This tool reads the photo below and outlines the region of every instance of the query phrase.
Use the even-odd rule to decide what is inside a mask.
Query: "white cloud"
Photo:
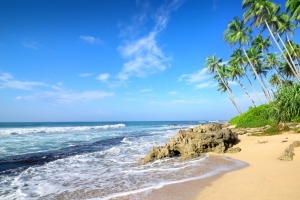
[[[180,76],[178,80],[179,81],[185,81],[187,83],[195,83],[204,81],[212,78],[213,77],[207,70],[207,68],[202,68],[204,69],[200,70],[197,72],[190,74],[185,74]]]
[[[200,89],[211,88],[217,86],[217,83],[209,81],[208,82],[202,83],[195,86],[195,89]]]
[[[163,71],[170,66],[171,57],[165,56],[161,48],[157,44],[157,36],[166,26],[169,20],[171,12],[176,10],[182,3],[182,1],[174,0],[170,4],[161,6],[156,12],[153,16],[155,23],[153,30],[149,32],[146,36],[138,38],[139,39],[124,42],[124,44],[119,46],[118,50],[124,59],[128,60],[124,65],[122,69],[118,74],[118,78],[123,81],[128,80],[131,76],[144,77],[150,74],[155,73],[159,71]]]
[[[13,89],[27,90],[31,90],[36,86],[47,86],[47,84],[41,82],[37,82],[23,81],[15,80],[11,74],[7,73],[0,73],[0,89],[8,88]]]
[[[95,78],[98,80],[103,81],[101,82],[106,82],[109,78],[110,77],[109,73],[104,73],[99,75]]]
[[[148,89],[143,89],[139,91],[141,92],[149,92],[153,90],[152,88],[146,88]]]
[[[21,43],[24,47],[29,48],[34,50],[38,50],[41,45],[39,43],[32,40],[30,40],[26,39],[26,40],[21,42]]]
[[[78,74],[78,76],[83,77],[88,77],[92,75],[91,73],[80,73],[82,74]]]
[[[233,81],[228,81],[228,85],[230,86],[234,86],[237,85],[237,82]]]
[[[112,93],[104,91],[87,91],[79,92],[69,91],[63,90],[65,91],[48,91],[36,93],[32,95],[24,97],[22,98],[25,99],[29,100],[42,99],[46,99],[56,103],[68,103],[81,101],[85,102],[100,99],[111,96],[114,96],[114,93]]]
[[[14,99],[17,100],[21,100],[22,98],[22,96],[18,96]]]
[[[104,42],[102,41],[98,38],[96,38],[92,36],[87,35],[85,36],[81,35],[79,38],[82,40],[92,44],[101,44]]]
[[[218,0],[213,0],[212,12],[213,10],[214,12],[217,8],[217,6]]]
[[[175,91],[171,91],[167,93],[170,95],[177,95],[179,93]]]

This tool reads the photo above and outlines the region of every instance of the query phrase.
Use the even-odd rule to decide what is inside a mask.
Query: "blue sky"
[[[207,57],[215,53],[226,62],[233,50],[223,40],[223,33],[234,16],[242,17],[241,0],[224,1],[220,0],[173,0],[168,1],[122,0],[98,1],[94,0],[62,1],[29,0],[25,1],[3,0],[0,3],[0,108],[1,112],[0,121],[105,121],[156,120],[202,120],[229,119],[238,114],[225,93],[221,95],[211,75],[207,73],[204,64]],[[251,104],[237,84],[232,81],[231,86],[244,112]],[[294,40],[299,40],[296,30]],[[260,87],[256,84],[256,89],[261,93]],[[275,2],[284,4],[284,0]],[[246,88],[252,89],[245,83]]]

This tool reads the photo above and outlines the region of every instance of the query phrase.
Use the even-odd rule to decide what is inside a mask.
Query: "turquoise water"
[[[140,161],[153,147],[163,145],[181,129],[186,129],[197,125],[204,121],[168,121],[164,122],[95,122],[41,123],[0,123],[0,199],[107,199],[135,192],[149,190],[162,185],[184,180],[196,175],[193,170],[205,165],[211,165],[211,170],[220,170],[223,166],[212,165],[206,155],[190,161],[181,161],[177,158],[167,159],[141,166]],[[186,173],[179,174],[183,169],[189,169]]]

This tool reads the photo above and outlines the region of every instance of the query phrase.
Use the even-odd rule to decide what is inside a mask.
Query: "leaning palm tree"
[[[253,74],[255,79],[260,80],[261,80],[261,82],[264,94],[266,98],[270,103],[271,101],[271,97],[270,97],[267,89],[263,81],[262,76],[259,75],[260,66],[262,65],[263,52],[259,51],[254,47],[251,48],[249,48],[246,52],[248,56],[249,60],[252,64],[253,67],[252,70],[254,74]]]
[[[277,89],[280,84],[282,87],[282,83],[279,77],[277,76],[279,75],[273,74],[270,78],[270,80],[269,81],[272,86],[276,86]]]
[[[300,1],[298,0],[286,0],[286,4],[285,5],[288,13],[290,13],[290,16],[292,20],[296,20],[298,23],[300,20]]]
[[[237,62],[231,62],[231,66],[228,66],[227,69],[229,76],[232,80],[237,80],[241,87],[247,95],[252,102],[255,107],[256,105],[254,101],[251,97],[247,90],[242,83],[241,84],[240,77],[242,77],[244,75],[245,71],[241,68],[239,66]]]
[[[289,66],[285,61],[284,64],[283,62],[279,69],[281,74],[283,74],[285,76],[285,80],[283,82],[289,81],[286,79],[293,79],[294,77],[294,75]]]
[[[291,38],[294,34],[294,30],[296,29],[296,25],[292,23],[292,21],[288,15],[284,13],[278,16],[278,24],[277,35],[283,45],[284,48],[287,53],[288,54],[284,56],[288,57],[291,60],[293,60],[291,55],[287,48],[287,45],[282,41],[281,37],[284,33],[285,34],[286,40],[289,44],[289,47],[292,47],[289,39],[288,34],[290,34]],[[293,66],[294,67],[297,74],[298,74],[294,62],[292,62]],[[299,63],[298,64],[299,66]]]
[[[228,92],[227,88],[231,89],[230,88],[225,85],[221,80],[219,83],[218,81],[218,83],[219,88],[216,90],[221,92],[221,94],[225,92],[227,92],[227,94],[234,106],[237,107],[237,106],[234,101],[230,96],[228,93]],[[231,90],[229,91],[232,92]]]
[[[267,68],[274,69],[277,76],[277,77],[281,77],[280,76],[284,79],[283,75],[278,71],[277,67],[281,66],[283,64],[280,61],[280,59],[277,55],[276,57],[276,53],[268,53],[265,58],[264,61],[264,67]],[[279,79],[280,85],[282,85],[282,82],[280,78]]]
[[[250,40],[251,40],[251,36],[250,34],[252,31],[250,27],[245,27],[245,25],[243,21],[240,21],[238,17],[234,17],[233,21],[229,23],[228,24],[228,28],[224,33],[225,38],[225,42],[227,42],[232,46],[236,44],[238,42],[240,46],[243,50],[251,67],[254,72],[257,79],[262,89],[266,95],[268,101],[270,102],[271,100],[267,95],[266,89],[265,89],[263,84],[259,78],[257,73],[249,58],[246,51],[244,47],[244,44],[248,45]]]
[[[247,59],[243,54],[242,50],[240,49],[236,49],[236,51],[235,49],[230,57],[229,65],[230,64],[235,63],[235,62],[240,66],[241,66],[244,72],[245,72],[244,74],[246,77],[248,81],[252,88],[252,89],[260,102],[262,105],[262,102],[259,96],[252,83],[247,74],[247,70],[245,66],[246,62],[247,64]]]
[[[242,114],[242,112],[232,92],[229,88],[227,82],[226,84],[226,80],[223,79],[224,75],[223,73],[223,78],[221,75],[219,71],[220,69],[220,65],[222,61],[222,59],[220,58],[216,58],[216,57],[215,53],[213,56],[208,56],[206,59],[206,63],[204,65],[208,68],[206,69],[212,73],[217,72],[217,76],[219,80],[223,83],[226,88],[227,86],[227,91],[230,97],[234,103],[235,106],[239,113],[240,114]]]
[[[268,29],[270,34],[281,53],[293,72],[298,81],[299,80],[298,76],[294,69],[294,68],[287,58],[284,54],[273,33],[274,32],[276,33],[278,26],[278,21],[277,17],[279,13],[280,9],[280,7],[278,6],[270,0],[243,0],[242,5],[243,9],[247,8],[247,9],[243,15],[245,23],[247,23],[250,19],[254,19],[253,20],[252,24],[256,27],[260,27],[264,22],[266,28]],[[270,22],[270,27],[269,25]],[[264,27],[263,30],[265,29]]]

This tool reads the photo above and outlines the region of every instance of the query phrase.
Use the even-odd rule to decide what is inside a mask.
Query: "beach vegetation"
[[[267,104],[262,104],[262,105],[254,107],[250,107],[248,111],[239,116],[235,117],[230,120],[230,124],[232,125],[236,125],[237,128],[248,128],[261,127],[267,125],[272,125],[275,123],[269,117],[268,111],[270,106]]]
[[[265,130],[261,133],[256,133],[251,135],[256,136],[269,136],[281,134],[284,132],[290,131],[290,130],[289,126],[282,126],[278,124],[273,124],[271,127]]]
[[[298,121],[300,118],[300,84],[298,83],[294,83],[293,85],[289,86],[281,87],[274,96],[274,100],[271,105],[270,108],[270,115],[277,123],[281,122],[285,122]]]
[[[222,62],[222,58],[216,58],[215,55],[207,58],[205,65],[208,71],[215,74],[215,79],[219,86],[217,90],[222,93],[226,93],[238,111],[239,115],[231,119],[230,123],[239,127],[259,127],[267,125],[274,125],[270,131],[276,130],[275,124],[282,122],[300,122],[300,45],[291,40],[295,31],[300,25],[300,0],[286,0],[285,5],[278,5],[271,0],[242,0],[241,6],[244,11],[242,17],[235,16],[228,24],[227,28],[224,32],[224,42],[226,42],[233,48],[233,52],[227,61]],[[237,82],[254,106],[247,111],[243,114],[238,101],[241,98],[236,98],[232,89],[228,84],[229,80]],[[268,104],[263,104],[262,100],[266,100]],[[251,91],[246,87],[251,86]],[[259,86],[259,88],[254,87]]]

